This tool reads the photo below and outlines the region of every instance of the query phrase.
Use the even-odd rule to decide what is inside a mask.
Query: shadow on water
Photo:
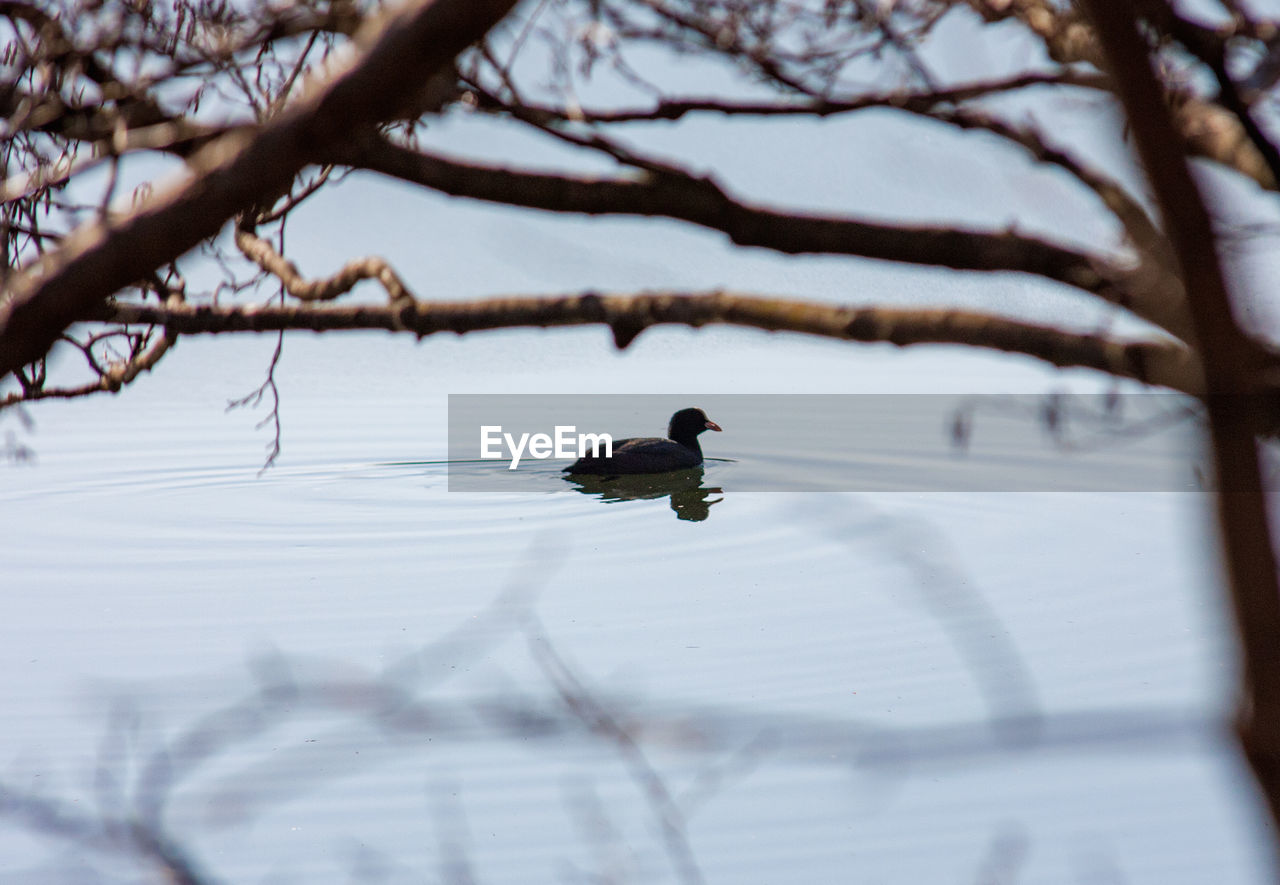
[[[582,494],[597,496],[605,503],[616,503],[624,501],[658,499],[669,496],[671,508],[679,520],[702,521],[709,517],[711,506],[723,500],[723,488],[703,486],[704,470],[700,467],[685,470],[659,474],[606,476],[584,475],[567,475],[563,478]],[[711,499],[713,495],[722,496]]]

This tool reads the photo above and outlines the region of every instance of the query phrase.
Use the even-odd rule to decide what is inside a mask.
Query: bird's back
[[[658,473],[693,468],[702,464],[701,452],[687,447],[670,439],[652,438],[628,438],[616,442],[612,448],[612,457],[583,457],[563,472],[585,474],[644,473]]]

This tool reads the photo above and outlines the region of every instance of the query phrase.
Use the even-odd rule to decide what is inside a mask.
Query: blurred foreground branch
[[[1150,67],[1132,0],[1081,0],[1094,23],[1133,130],[1137,148],[1158,201],[1187,291],[1195,335],[1204,368],[1206,402],[1218,489],[1216,503],[1227,583],[1240,641],[1242,667],[1237,724],[1241,746],[1270,809],[1273,833],[1280,834],[1280,589],[1268,503],[1262,480],[1257,437],[1265,425],[1265,416],[1252,406],[1251,394],[1264,387],[1263,368],[1269,363],[1265,348],[1240,328],[1220,265],[1208,211],[1181,150],[1155,74]]]

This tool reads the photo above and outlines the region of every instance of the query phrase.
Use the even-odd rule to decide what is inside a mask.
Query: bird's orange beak
[[[719,425],[712,421],[708,420],[706,423],[706,429],[718,432],[722,432],[722,428]]]

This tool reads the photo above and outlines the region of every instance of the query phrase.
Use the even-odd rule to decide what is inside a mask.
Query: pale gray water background
[[[712,478],[741,491],[959,492],[1004,491],[1201,491],[1213,480],[1202,444],[1202,411],[1191,398],[1170,393],[1020,394],[710,394],[688,391],[677,394],[449,395],[449,490],[459,492],[563,491],[569,488],[561,472],[605,433],[616,442],[628,437],[663,437],[667,431],[663,417],[695,404],[732,435],[709,431],[699,437]],[[628,491],[661,490],[663,481],[630,476],[617,482],[623,499]],[[670,478],[678,488],[685,476]]]
[[[1229,705],[1234,656],[1216,578],[1205,498],[1196,493],[746,493],[734,490],[733,465],[709,462],[704,482],[722,489],[704,522],[677,520],[665,499],[607,503],[585,494],[447,492],[446,458],[446,393],[731,393],[977,392],[1099,388],[1095,379],[990,356],[845,347],[749,333],[659,331],[618,356],[599,330],[411,342],[376,336],[288,339],[280,371],[286,455],[261,477],[260,413],[222,412],[225,401],[259,382],[271,340],[183,341],[168,370],[122,396],[37,408],[34,434],[6,415],[0,425],[37,451],[37,462],[0,467],[0,532],[5,542],[0,751],[5,784],[71,802],[77,812],[117,811],[102,769],[127,782],[154,749],[217,708],[249,697],[261,678],[332,679],[346,685],[317,710],[283,694],[273,704],[300,712],[261,737],[231,744],[175,789],[167,811],[171,831],[220,882],[447,879],[442,857],[466,857],[478,882],[567,882],[595,872],[622,881],[678,881],[653,805],[614,745],[569,726],[525,629],[544,637],[595,697],[628,722],[687,815],[688,846],[709,883],[973,881],[1008,867],[1023,882],[1254,883],[1270,880],[1266,827],[1243,766],[1220,732]],[[1,882],[148,881],[136,867],[102,864],[102,855],[6,827],[0,835]],[[394,672],[433,718],[393,731],[370,680]],[[473,711],[477,700],[557,715],[518,734]],[[764,457],[785,463],[792,449],[783,435]],[[707,450],[734,445],[728,419]],[[1061,458],[1049,445],[1025,458]],[[505,590],[515,607],[492,607]]]
[[[285,456],[261,477],[263,412],[223,414],[225,404],[261,383],[274,339],[183,340],[156,373],[122,395],[34,408],[35,433],[0,412],[0,432],[37,451],[35,465],[0,465],[0,528],[4,559],[0,613],[0,775],[7,786],[62,800],[87,815],[127,808],[112,783],[155,784],[140,767],[189,728],[230,742],[173,792],[165,820],[202,866],[223,882],[440,881],[465,857],[479,882],[678,881],[653,805],[614,745],[571,729],[528,633],[547,638],[574,674],[627,723],[687,816],[688,847],[709,883],[800,882],[1258,883],[1274,881],[1265,815],[1223,730],[1235,667],[1205,499],[1195,493],[746,493],[733,480],[762,461],[820,480],[841,459],[795,448],[784,434],[748,448],[727,417],[702,482],[719,490],[703,521],[677,519],[666,499],[607,502],[585,494],[543,495],[555,467],[528,475],[536,490],[466,495],[446,491],[447,394],[990,394],[1102,389],[1098,377],[955,348],[864,347],[738,330],[653,330],[619,356],[602,328],[408,340],[379,335],[289,337],[280,369]],[[553,217],[444,198],[356,174],[306,203],[289,225],[290,254],[307,275],[327,274],[356,255],[385,255],[420,297],[450,299],[517,293],[726,288],[848,304],[967,307],[1087,332],[1150,331],[1074,290],[1012,275],[965,274],[833,257],[788,258],[733,247],[719,234],[650,220]],[[901,221],[1017,229],[1100,246],[1117,231],[1058,179],[1018,154],[1001,163],[974,160],[962,135],[875,113],[872,120],[689,122],[629,130],[638,145],[691,160],[748,201]],[[154,873],[6,823],[0,834],[0,882],[156,881]],[[456,113],[427,127],[424,145],[535,169],[579,165],[547,138]],[[322,678],[331,690],[318,698],[278,691],[234,720],[200,718],[291,678],[297,687]],[[943,437],[898,452],[897,469],[935,467],[948,445]],[[296,716],[251,741],[237,742],[251,714],[285,710]],[[528,714],[519,732],[494,722],[495,704]],[[1058,130],[1079,148],[1097,148],[1096,131]],[[1024,462],[1060,465],[1048,446],[1019,453]],[[659,433],[667,408],[622,432]],[[876,458],[891,456],[898,439],[868,437]],[[708,70],[669,70],[704,89]],[[1128,156],[1114,124],[1106,158]],[[381,694],[391,676],[416,702]],[[1132,463],[1122,447],[1108,469]]]

